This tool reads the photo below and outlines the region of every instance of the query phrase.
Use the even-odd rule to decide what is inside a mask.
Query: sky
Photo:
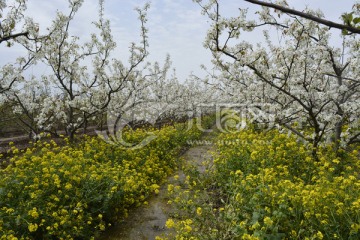
[[[203,42],[209,27],[208,19],[201,15],[201,8],[191,0],[152,0],[149,12],[147,25],[149,32],[150,55],[148,60],[152,62],[156,61],[163,63],[169,53],[178,77],[180,81],[184,81],[191,73],[201,77],[206,75],[200,67],[201,63],[211,68],[211,53],[203,47]],[[117,43],[117,49],[114,55],[126,63],[128,55],[128,49],[130,42],[139,42],[140,38],[139,32],[140,26],[134,7],[143,6],[146,0],[105,0],[105,18],[110,19],[112,32]],[[313,9],[322,9],[326,19],[341,23],[340,17],[342,13],[351,11],[351,8],[355,1],[351,0],[288,0],[289,6],[301,11],[307,6]],[[40,26],[40,31],[45,31],[55,16],[57,10],[68,12],[68,0],[28,0],[28,8],[26,15],[32,17]],[[71,28],[72,34],[78,35],[82,41],[88,39],[93,30],[90,23],[97,20],[98,6],[98,0],[84,0],[84,4],[78,13]],[[249,8],[249,12],[255,12],[260,7],[240,0],[220,0],[221,11],[224,16],[236,16],[239,8]],[[0,66],[12,61],[17,57],[24,54],[24,50],[18,46],[8,48],[0,44]],[[41,69],[35,69],[39,74],[46,73],[49,69],[44,65]],[[243,37],[251,41],[261,36],[248,35]]]

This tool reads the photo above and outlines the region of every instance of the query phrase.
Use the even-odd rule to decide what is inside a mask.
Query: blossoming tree
[[[145,3],[144,8],[136,8],[139,16],[141,41],[137,44],[132,42],[129,49],[130,53],[127,65],[113,56],[116,45],[111,33],[110,22],[104,18],[104,1],[99,1],[99,19],[94,24],[97,31],[91,35],[90,41],[84,43],[78,36],[71,36],[70,32],[75,16],[82,5],[83,0],[71,0],[69,4],[69,13],[57,12],[56,16],[46,33],[42,37],[30,38],[29,31],[14,37],[18,43],[25,47],[28,53],[27,58],[19,58],[19,70],[10,64],[3,68],[2,81],[9,83],[7,88],[3,87],[6,98],[14,104],[14,111],[19,114],[19,120],[35,133],[43,131],[54,132],[62,126],[71,139],[80,128],[85,128],[90,119],[95,118],[110,111],[119,112],[118,116],[122,116],[122,112],[126,111],[146,101],[148,88],[154,84],[157,78],[165,76],[170,67],[170,61],[168,57],[162,69],[157,62],[152,65],[146,62],[148,54],[148,40],[146,24],[147,20],[146,13],[150,5]],[[23,77],[23,73],[29,65],[34,65],[38,63],[47,65],[51,70],[50,74],[39,76]],[[9,91],[10,85],[14,85],[16,81],[18,84]],[[34,23],[30,18],[27,22]],[[22,2],[24,10],[26,4]]]
[[[342,36],[342,48],[331,46],[329,28],[311,20],[300,18],[294,15],[289,15],[279,11],[273,12],[270,8],[264,7],[258,13],[258,21],[247,19],[247,10],[240,8],[238,17],[227,18],[221,15],[220,2],[215,0],[209,1],[195,0],[212,22],[205,41],[206,47],[211,50],[216,68],[221,71],[221,79],[225,85],[237,90],[236,101],[254,108],[253,113],[260,109],[262,114],[253,117],[268,124],[274,124],[295,134],[304,140],[312,143],[314,157],[316,158],[316,151],[320,143],[326,140],[333,142],[336,150],[341,146],[347,146],[360,140],[359,118],[360,114],[359,97],[360,82],[359,77],[359,40],[357,36]],[[245,32],[257,31],[265,26],[268,28],[263,28],[263,43],[248,42],[241,39]],[[323,19],[323,13],[307,9],[303,12]],[[269,31],[269,27],[279,35],[276,41]],[[282,1],[280,5],[287,6],[286,1]]]
[[[38,25],[34,23],[32,19],[24,16],[24,13],[26,9],[26,0],[22,0],[12,1],[0,0],[0,43],[1,45],[5,44],[9,47],[13,46],[15,42],[23,41],[32,42],[36,42],[39,37],[38,34]],[[30,54],[29,54],[27,58],[21,57],[17,59],[15,64],[7,64],[0,68],[0,94],[3,94],[11,89],[13,85],[22,80],[21,73],[28,68],[35,60],[35,56]]]

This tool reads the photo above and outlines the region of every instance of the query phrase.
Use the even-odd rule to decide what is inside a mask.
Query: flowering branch
[[[360,29],[347,25],[341,24],[324,19],[315,16],[310,14],[299,11],[282,6],[276,4],[255,0],[246,0],[244,1],[252,3],[254,4],[263,6],[279,10],[283,12],[291,14],[305,18],[316,22],[327,26],[331,28],[334,28],[342,30],[346,30],[352,33],[360,34]]]

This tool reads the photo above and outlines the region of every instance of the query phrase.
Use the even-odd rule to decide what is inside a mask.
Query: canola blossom
[[[15,155],[11,160],[11,164],[0,172],[0,239],[89,239],[95,236],[99,232],[104,230],[114,222],[127,216],[132,209],[143,204],[150,195],[158,193],[159,185],[178,165],[178,155],[188,139],[198,139],[201,135],[201,131],[194,127],[188,131],[182,122],[173,126],[166,126],[159,130],[153,129],[152,132],[158,137],[145,147],[136,150],[124,149],[118,146],[111,145],[96,137],[87,137],[78,144],[57,145],[54,141],[37,143],[35,146]],[[127,133],[127,138],[132,140],[141,139],[147,134],[146,129],[139,129]],[[12,152],[18,152],[14,146]]]
[[[282,134],[275,130],[265,132],[252,129],[248,129],[237,133],[220,134],[218,143],[214,152],[214,166],[201,176],[190,168],[187,172],[187,178],[184,187],[172,185],[168,187],[168,192],[172,200],[170,202],[176,209],[173,217],[167,221],[166,227],[176,230],[174,236],[167,238],[158,237],[158,239],[297,239],[360,239],[360,210],[359,149],[353,149],[349,152],[341,151],[337,155],[331,150],[331,146],[322,147],[319,152],[319,161],[314,161],[311,156],[311,147],[300,142],[295,137]],[[241,139],[241,144],[224,144],[224,142],[232,142]]]

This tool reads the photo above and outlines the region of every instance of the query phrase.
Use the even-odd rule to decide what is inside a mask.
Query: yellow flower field
[[[275,131],[261,132],[249,129],[236,133],[220,134],[214,155],[214,168],[202,176],[189,170],[186,185],[182,188],[173,185],[168,188],[171,199],[171,203],[177,210],[173,217],[167,221],[167,227],[175,229],[176,233],[171,239],[330,239],[360,239],[360,186],[359,171],[360,165],[358,148],[347,151],[340,151],[338,155],[334,154],[330,146],[322,147],[319,151],[319,161],[313,160],[311,156],[311,148],[293,137]]]
[[[132,150],[109,144],[97,137],[87,137],[78,144],[68,144],[64,146],[59,146],[54,142],[40,142],[20,154],[14,146],[11,151],[16,155],[11,159],[11,164],[6,168],[0,171],[0,239],[89,239],[94,237],[99,231],[103,231],[115,221],[125,217],[131,209],[142,204],[152,194],[158,192],[159,184],[178,167],[178,155],[188,139],[198,139],[202,133],[194,127],[188,131],[182,123],[174,126],[167,126],[159,130],[153,128],[152,132],[158,137],[143,148]],[[143,138],[148,133],[143,128],[132,132],[128,132],[126,138],[135,140]]]

